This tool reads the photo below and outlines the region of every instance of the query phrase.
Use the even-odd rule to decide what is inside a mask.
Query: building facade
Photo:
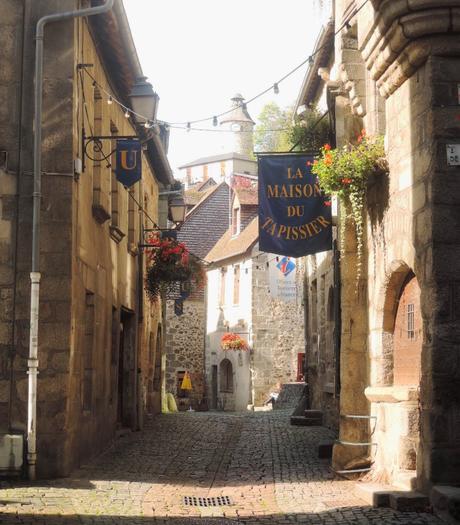
[[[232,222],[230,227],[205,258],[210,264],[208,274],[206,339],[205,358],[209,407],[225,410],[245,410],[249,407],[262,406],[279,384],[296,382],[298,378],[299,355],[304,356],[304,331],[302,302],[303,292],[302,280],[303,274],[302,262],[260,252],[258,246],[257,198],[257,188],[235,188],[232,203]],[[228,333],[235,333],[247,342],[248,350],[223,350],[222,337]]]
[[[361,276],[357,276],[358,253],[353,224],[345,223],[340,267],[341,287],[340,350],[340,442],[334,446],[333,465],[336,470],[370,467],[370,476],[400,487],[418,488],[428,493],[435,485],[457,485],[459,481],[460,442],[458,433],[460,408],[458,396],[458,253],[460,241],[457,228],[459,184],[457,155],[458,147],[458,77],[460,54],[456,17],[459,6],[457,2],[400,2],[371,0],[358,10],[358,2],[338,0],[334,4],[335,21],[332,50],[319,71],[327,94],[328,108],[332,116],[337,146],[355,142],[362,129],[370,136],[384,135],[389,173],[370,182],[367,190],[365,246]],[[349,446],[346,442],[370,442],[371,446]]]
[[[108,445],[119,427],[140,428],[144,412],[154,412],[161,392],[162,374],[161,364],[162,332],[161,305],[148,303],[142,287],[145,262],[139,249],[142,239],[142,228],[159,221],[159,191],[174,182],[159,136],[146,137],[146,146],[142,156],[143,179],[127,189],[115,179],[114,162],[101,161],[95,152],[84,153],[83,135],[138,135],[134,120],[125,117],[123,108],[108,95],[130,107],[128,95],[135,80],[142,75],[122,3],[117,0],[112,10],[104,15],[57,22],[45,28],[40,258],[41,284],[39,309],[37,411],[37,476],[43,477],[61,476]],[[54,12],[57,3],[24,1],[4,4],[0,33],[5,40],[0,51],[0,62],[7,65],[0,74],[3,112],[0,119],[2,162],[0,169],[2,213],[0,236],[2,244],[1,289],[2,304],[1,327],[0,429],[5,433],[24,435],[26,431],[28,390],[27,367],[29,351],[30,279],[33,143],[34,32],[37,21],[43,16]],[[58,4],[61,11],[88,7],[89,2],[66,0]]]

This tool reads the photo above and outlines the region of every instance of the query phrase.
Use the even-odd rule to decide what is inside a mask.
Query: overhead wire
[[[236,107],[244,107],[261,97],[272,90],[278,91],[278,85],[296,72],[307,63],[313,64],[313,58],[329,45],[325,43],[317,49],[298,65],[292,69],[278,80],[265,89]],[[178,122],[171,122],[163,121],[164,124],[177,129],[183,129],[197,131],[220,132],[227,132],[227,130],[219,130],[199,128],[191,128],[191,125],[204,122],[210,121],[214,123],[217,118],[224,116],[234,111],[234,107],[219,113],[215,113],[208,117],[193,120]],[[116,102],[124,111],[147,122],[151,122],[151,119],[137,113],[115,97],[96,81],[94,77],[83,64],[81,65],[83,70],[106,95],[111,103]],[[364,0],[361,5],[354,10],[334,33],[334,37],[345,28],[349,28],[351,19],[359,13],[370,0]],[[267,130],[275,132],[280,130]]]

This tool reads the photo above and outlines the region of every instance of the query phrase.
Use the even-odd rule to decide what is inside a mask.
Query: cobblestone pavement
[[[214,525],[373,524],[377,525],[398,524],[416,525],[442,523],[432,514],[398,513],[388,509],[372,509],[352,494],[353,483],[335,477],[328,468],[328,461],[317,459],[317,444],[334,436],[327,429],[320,427],[293,427],[289,425],[289,413],[284,411],[269,412],[240,414],[202,413],[184,413],[159,416],[148,422],[144,430],[119,439],[114,446],[90,465],[75,472],[70,478],[38,483],[0,483],[0,524],[73,525],[81,524],[104,525]],[[208,507],[184,506],[184,496],[208,498],[227,495],[231,501],[230,506]]]

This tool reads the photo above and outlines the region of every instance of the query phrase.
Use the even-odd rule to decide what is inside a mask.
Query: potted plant
[[[366,191],[371,178],[388,172],[388,167],[385,155],[383,137],[368,137],[363,129],[355,144],[349,144],[340,148],[332,149],[328,143],[321,148],[319,158],[312,163],[311,171],[318,177],[319,183],[325,194],[338,196],[342,205],[341,210],[345,220],[341,221],[341,247],[343,253],[344,229],[346,220],[350,218],[354,225],[357,242],[358,266],[358,276],[360,271],[363,247],[364,221],[364,209],[366,198]]]
[[[152,300],[156,299],[161,292],[165,292],[176,289],[178,283],[187,283],[191,292],[201,289],[205,285],[206,275],[202,261],[189,252],[185,244],[174,239],[168,238],[160,238],[158,234],[153,234],[148,238],[147,243],[152,246],[147,253],[148,265],[145,282],[145,287],[148,294]]]
[[[223,350],[248,350],[248,345],[246,341],[239,335],[235,333],[228,332],[222,336],[221,341],[221,346]]]

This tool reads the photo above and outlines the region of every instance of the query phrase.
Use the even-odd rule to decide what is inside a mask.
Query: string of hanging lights
[[[192,125],[205,122],[211,122],[213,127],[217,127],[218,123],[218,118],[226,115],[232,112],[236,108],[232,108],[205,118],[180,122],[171,122],[161,121],[161,124],[176,129],[182,129],[188,132],[192,131],[221,132],[229,132],[229,130],[220,130],[209,128],[192,128]],[[238,106],[245,110],[247,109],[247,105],[258,99],[267,93],[273,90],[276,95],[280,93],[279,84],[281,83],[296,72],[308,62],[310,68],[314,65],[314,57],[327,46],[325,44],[317,49],[303,61],[270,86]],[[92,79],[93,86],[97,86],[100,91],[107,97],[107,103],[110,105],[114,103],[121,107],[126,118],[135,117],[145,121],[144,127],[151,128],[155,123],[149,119],[130,108],[117,99],[115,96],[100,85],[86,67],[82,67],[83,71]],[[363,8],[370,0],[364,0],[361,5],[354,10],[335,32],[334,36],[338,35],[345,27],[348,31],[351,26],[350,22]],[[265,130],[268,132],[281,132],[287,129],[281,129]],[[240,130],[242,134],[246,130]]]

